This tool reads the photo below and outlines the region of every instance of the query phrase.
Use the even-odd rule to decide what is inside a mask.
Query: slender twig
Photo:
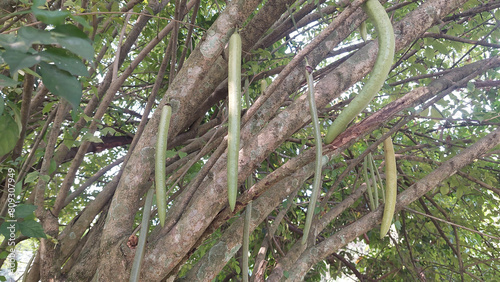
[[[120,33],[118,46],[116,54],[114,63],[113,64],[112,76],[112,80],[116,80],[118,73],[120,57],[121,56],[120,52],[122,48],[121,48],[123,44],[123,40],[125,36],[126,29],[131,16],[130,14],[126,14],[122,28]]]
[[[437,33],[431,33],[427,32],[421,37],[425,37],[439,39],[446,39],[452,41],[460,42],[463,43],[479,45],[483,46],[496,48],[500,48],[500,44],[489,43],[489,42],[482,40],[476,41],[478,40],[472,40],[458,37],[445,34]]]
[[[118,165],[124,161],[125,157],[121,157],[105,167],[100,170],[89,178],[79,187],[72,193],[66,197],[63,207],[67,206],[74,199],[78,196],[103,175],[108,171],[114,167]]]
[[[78,16],[89,15],[110,14],[116,14],[120,15],[124,14],[139,15],[146,16],[151,18],[155,18],[163,20],[171,21],[172,22],[176,21],[184,25],[189,25],[201,30],[206,31],[206,29],[200,26],[191,23],[187,23],[181,20],[176,20],[176,19],[159,16],[144,13],[134,12],[88,12],[86,13],[77,13],[74,15]]]
[[[403,208],[413,213],[417,214],[443,222],[466,230],[480,235],[483,236],[498,240],[500,240],[500,237],[493,236],[464,226],[445,220],[434,216],[419,212],[410,208],[406,207]]]
[[[200,5],[200,0],[198,0],[194,7],[192,15],[191,15],[189,27],[185,42],[183,51],[179,60],[178,67],[178,71],[182,68],[189,46],[193,46],[191,40],[194,27],[194,23],[196,22],[196,17],[197,17]]]
[[[308,88],[308,98],[311,117],[312,121],[316,152],[315,161],[315,172],[311,195],[309,205],[308,204],[306,219],[304,229],[304,233],[301,241],[303,245],[307,243],[307,240],[315,211],[316,202],[318,197],[321,185],[322,163],[322,141],[319,120],[315,101],[314,92],[313,77],[312,73],[313,69],[308,63],[306,57],[306,76]]]

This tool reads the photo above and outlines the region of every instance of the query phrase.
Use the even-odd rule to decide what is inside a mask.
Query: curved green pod
[[[166,214],[166,168],[165,164],[167,147],[168,133],[172,111],[171,105],[166,104],[162,109],[158,131],[155,159],[155,177],[156,199],[157,206],[158,210],[158,214],[161,226],[163,227],[165,222]]]
[[[385,10],[378,0],[368,0],[363,6],[363,8],[373,23],[378,33],[379,48],[376,60],[369,79],[360,92],[333,122],[329,128],[325,138],[325,143],[329,144],[341,133],[346,129],[348,124],[366,107],[376,94],[382,87],[385,80],[391,68],[394,56],[395,48],[395,38],[391,22]]]
[[[314,90],[312,70],[308,64],[306,58],[306,77],[308,88],[308,98],[313,127],[314,136],[315,140],[316,151],[315,168],[315,174],[313,182],[313,186],[309,204],[308,206],[304,230],[303,235],[301,242],[302,244],[306,244],[311,226],[317,200],[321,184],[322,164],[322,146],[320,128],[316,105],[314,95]]]
[[[373,195],[373,191],[372,186],[370,182],[370,180],[368,176],[368,172],[367,168],[368,164],[368,157],[366,156],[364,157],[363,168],[363,175],[367,188],[370,209],[371,211],[375,210],[375,201]]]

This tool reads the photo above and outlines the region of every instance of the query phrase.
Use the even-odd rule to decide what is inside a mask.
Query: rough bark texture
[[[500,143],[500,128],[498,128],[473,145],[454,157],[444,163],[438,168],[397,196],[396,212],[401,210],[412,202],[417,200],[425,194],[439,185],[442,181],[451,176],[461,169],[486,153]],[[349,242],[360,236],[378,225],[382,221],[383,205],[379,208],[360,219],[355,224],[346,227],[333,236],[303,252],[302,254],[293,265],[293,267],[288,267],[289,276],[293,278],[285,281],[302,281],[307,271],[319,261],[325,258]]]
[[[198,86],[222,52],[232,32],[237,25],[242,23],[255,8],[259,1],[235,1],[230,4],[206,33],[206,38],[190,56],[170,86],[166,94],[173,109],[173,115],[169,132],[169,136],[176,136],[185,126],[184,122],[196,109],[203,99]],[[159,114],[155,112],[141,137],[142,141],[135,149],[119,183],[111,204],[103,234],[100,250],[100,255],[104,257],[123,257],[122,252],[126,247],[126,243],[135,215],[126,211],[137,210],[137,205],[139,198],[150,184],[150,176],[153,169],[153,159],[149,153],[155,145],[156,128],[158,123]],[[198,226],[193,226],[192,232],[184,230],[194,238],[183,237],[183,244],[176,244],[180,239],[168,241],[177,248],[172,248],[170,254],[164,253],[155,258],[163,262],[164,268],[153,268],[144,279],[153,281],[162,279],[177,264],[180,253],[189,248],[191,242],[196,241],[196,230]],[[110,261],[103,261],[96,273],[97,280],[128,279],[128,273],[122,271],[128,262],[117,263]],[[149,252],[145,254],[146,262],[143,264],[152,266],[157,263],[148,264],[147,259],[152,256]],[[195,212],[191,218],[203,218],[201,214]],[[117,277],[115,273],[122,273],[123,277]]]
[[[470,76],[474,76],[492,67],[500,67],[500,58],[494,58],[466,66],[454,73],[437,80],[430,87],[421,87],[388,105],[379,111],[347,130],[336,144],[339,148],[327,151],[327,158],[332,159],[363,136],[379,126],[381,120],[391,120],[399,111],[418,105],[420,101],[429,99],[441,92],[449,89],[455,83]],[[293,192],[297,184],[301,183],[313,174],[314,149],[311,149],[288,162],[258,183],[238,199],[240,204],[239,210],[243,210],[244,205],[253,199],[252,214],[258,213],[260,222],[275,208],[272,203],[279,203],[286,196]],[[239,218],[224,233],[218,244],[224,244],[225,252],[223,257],[226,261],[234,255],[235,249],[241,242],[243,223],[243,218]],[[318,235],[330,221],[334,219],[362,195],[366,189],[363,185],[345,200],[323,216],[315,231]],[[217,266],[222,267],[219,260],[211,260],[210,256],[204,256],[184,279],[190,281],[204,269],[210,269]],[[210,233],[231,217],[231,212],[227,207],[217,217],[209,228],[207,233]],[[285,261],[297,259],[303,248],[298,241],[287,256]],[[295,263],[291,262],[285,266],[278,266],[286,269],[293,268]],[[257,225],[250,225],[252,230]]]
[[[211,170],[210,177],[206,178],[195,193],[181,216],[166,234],[159,232],[162,236],[152,237],[145,255],[145,268],[141,278],[147,280],[156,280],[166,276],[196,242],[227,201],[225,194],[226,181],[225,168],[225,154],[223,154]],[[251,120],[242,130],[242,140],[254,140],[245,144],[241,151],[239,182],[242,183],[254,168],[271,152],[293,133],[309,121],[306,104],[301,97],[267,123],[266,115],[255,113],[255,121],[260,125],[252,125]],[[137,180],[131,179],[126,175],[137,176],[126,171],[122,180],[122,189],[118,188],[113,200],[104,234],[101,255],[105,249],[106,255],[120,255],[130,228],[131,218],[124,218],[123,213],[130,208],[124,205],[132,199],[138,199],[139,191],[143,191],[147,186],[137,188],[136,183],[143,183],[150,176],[146,172]],[[321,108],[368,73],[375,59],[377,50],[376,43],[370,43],[336,69],[324,77],[315,87],[317,106]],[[431,1],[424,4],[394,26],[397,37],[396,47],[398,50],[406,46],[433,25],[438,19],[447,15],[465,1]],[[192,54],[177,78],[182,77],[191,81],[197,81],[220,53],[231,32],[227,21],[235,22],[236,14],[230,19],[230,15],[237,12],[228,7],[227,18],[221,16],[218,20],[225,25],[215,25],[208,31],[206,41],[201,44],[198,55]],[[197,106],[196,95],[187,95],[199,91],[194,82],[191,86],[173,82],[168,91],[175,116],[169,136],[174,136],[181,128],[183,117],[188,116]],[[287,82],[283,85],[294,89],[303,79],[303,71],[298,66],[290,75],[295,78],[295,83]],[[154,136],[155,115],[150,121],[143,136],[144,140],[155,140],[148,135]],[[275,102],[271,98],[265,103],[275,105],[267,113],[273,113],[280,104],[279,100]],[[228,249],[227,259],[239,249],[235,246]],[[139,168],[140,171],[151,171],[151,164]],[[149,141],[150,145],[136,148],[136,152],[147,147],[154,147],[153,141]],[[335,46],[339,41],[327,41],[326,46]],[[138,159],[129,162],[135,166],[143,161]],[[316,60],[326,56],[320,50]],[[284,97],[276,91],[272,97]],[[192,221],[193,217],[197,219],[195,225]],[[133,194],[123,193],[130,190]],[[265,112],[265,105],[261,112]],[[195,61],[196,65],[189,64]],[[160,264],[165,266],[159,269]],[[253,138],[247,138],[251,134]],[[131,188],[125,189],[125,185]],[[131,168],[135,171],[137,167]]]

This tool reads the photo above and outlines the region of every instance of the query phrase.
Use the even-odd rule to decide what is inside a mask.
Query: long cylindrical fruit
[[[146,241],[149,229],[149,222],[154,191],[151,187],[148,191],[145,201],[144,206],[141,224],[141,230],[135,255],[129,281],[131,282],[135,282],[139,281],[139,276],[145,250]]]
[[[311,67],[307,63],[307,58],[306,61],[306,78],[308,86],[308,98],[313,127],[315,142],[316,149],[315,170],[312,192],[308,206],[304,230],[302,239],[301,243],[306,245],[308,237],[313,217],[315,211],[315,207],[321,184],[322,160],[322,146],[320,128],[318,116],[314,96],[314,89],[312,71]]]
[[[394,34],[391,22],[385,10],[378,0],[368,0],[363,6],[363,8],[373,23],[378,33],[378,37],[379,47],[377,57],[369,79],[360,92],[333,122],[329,128],[325,138],[325,143],[329,144],[341,133],[345,130],[347,126],[370,102],[381,88],[390,70],[393,61],[395,48],[395,41]]]
[[[242,44],[240,35],[235,31],[231,37],[229,43],[228,81],[228,143],[227,166],[228,199],[231,211],[234,211],[237,196],[238,174],[238,163],[239,155],[240,133],[241,99],[241,54]]]
[[[370,154],[369,152],[368,157],[370,168],[372,179],[372,184],[374,195],[374,200],[375,208],[378,208],[379,204],[378,185],[377,186],[376,174],[375,169],[374,162],[371,152]]]
[[[166,104],[162,109],[158,131],[158,135],[157,139],[155,159],[155,177],[156,199],[159,217],[161,226],[163,227],[165,222],[166,214],[166,159],[167,143],[169,126],[172,113],[172,109],[170,105]]]
[[[247,110],[250,106],[250,99],[249,95],[250,89],[249,84],[249,80],[250,79],[246,78],[244,84],[244,96],[245,106]]]
[[[392,141],[390,137],[384,140],[385,160],[386,186],[384,211],[381,225],[380,234],[380,238],[383,238],[387,233],[391,225],[395,209],[396,204],[397,192],[397,171],[395,155]]]
[[[243,282],[249,282],[249,258],[250,236],[250,227],[252,204],[251,200],[247,205],[245,209],[245,214],[243,234],[242,257],[242,278]],[[254,184],[253,174],[249,174],[251,175],[246,179],[246,190],[250,189]],[[249,91],[249,87],[246,87],[245,99],[247,108],[251,107],[250,106]],[[267,87],[267,83],[262,83],[265,79],[261,80],[261,88],[262,94]]]
[[[375,202],[374,202],[372,186],[371,186],[367,171],[367,164],[368,160],[367,156],[364,157],[363,168],[363,176],[367,187],[367,191],[368,193],[370,210],[375,210]]]
[[[382,197],[381,197],[384,204],[385,202],[385,191],[382,187],[383,187],[383,184],[382,179],[378,170],[376,167],[376,164],[372,157],[373,165],[375,167],[375,171],[377,178],[377,182],[379,186],[380,187],[381,187]]]
[[[243,241],[242,250],[243,254],[242,259],[242,279],[244,282],[248,282],[249,272],[249,252],[250,230],[251,213],[252,207],[252,202],[249,202],[246,207],[245,210],[244,228],[243,231]],[[250,185],[247,186],[251,187]]]

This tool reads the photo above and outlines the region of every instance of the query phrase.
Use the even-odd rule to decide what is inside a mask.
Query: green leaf
[[[167,150],[166,154],[166,158],[171,158],[176,156],[177,154],[177,152],[172,150]]]
[[[94,134],[89,133],[85,134],[82,138],[82,140],[91,142],[96,143],[103,143],[103,142],[99,137],[92,135]]]
[[[93,61],[94,51],[90,41],[85,33],[73,25],[61,25],[52,30],[52,34],[55,36],[56,40],[61,46],[75,54],[80,56],[89,61]]]
[[[46,1],[44,0],[34,0],[33,6],[32,7],[32,11],[36,18],[44,23],[57,26],[63,24],[66,18],[70,15],[70,11],[56,11],[44,10],[40,9],[40,7],[44,7]]]
[[[50,176],[48,175],[41,175],[40,178],[41,180],[47,183],[50,181]]]
[[[461,185],[457,188],[456,192],[456,196],[459,201],[462,197],[464,193],[465,189],[466,188],[462,185]]]
[[[15,194],[16,196],[20,195],[20,194],[22,190],[22,181],[20,181],[16,183],[15,188]]]
[[[467,84],[467,89],[472,92],[473,91],[475,90],[475,84],[472,82],[470,80]]]
[[[14,121],[15,121],[18,128],[18,131],[21,132],[22,128],[20,113],[20,111],[14,103],[10,101],[7,101],[7,106],[8,104],[14,114]]]
[[[63,137],[63,143],[66,147],[71,148],[72,148],[75,143],[75,141],[72,136],[70,132],[66,131],[65,130]]]
[[[4,259],[7,258],[7,257],[9,253],[10,252],[4,251],[3,250],[0,254],[0,259]]]
[[[43,82],[46,87],[55,95],[63,98],[67,100],[74,108],[78,108],[81,99],[82,93],[81,85],[79,81],[69,73],[45,62],[41,62],[40,66],[40,70]]]
[[[33,14],[35,14],[36,18],[44,23],[51,25],[55,25],[56,26],[64,24],[66,18],[70,16],[70,13],[67,11],[52,11],[36,9],[33,9]]]
[[[58,48],[50,48],[40,53],[41,56],[48,61],[54,62],[54,63],[59,69],[67,71],[73,75],[78,76],[89,76],[87,68],[79,58],[74,56],[70,54],[66,51],[62,49]]]
[[[450,31],[452,36],[457,36],[463,34],[465,30],[465,27],[463,25],[459,24],[454,24],[451,30]]]
[[[19,29],[17,37],[10,35],[0,35],[0,45],[4,47],[5,49],[27,54],[33,44],[47,45],[58,44],[67,50],[92,62],[94,51],[91,42],[88,38],[85,33],[73,25],[68,24],[66,25],[60,25],[50,31],[41,30],[31,27],[22,27]],[[59,52],[58,54],[51,54],[62,56]],[[8,58],[5,54],[3,57]],[[77,68],[80,69],[81,65]]]
[[[401,230],[402,225],[400,221],[398,220],[394,222],[395,226],[397,230]]]
[[[4,236],[6,237],[4,238],[9,238],[11,232],[14,233],[19,230],[19,223],[17,222],[9,222],[5,221],[0,227],[0,234]]]
[[[46,236],[42,227],[40,223],[34,220],[24,220],[26,221],[19,222],[19,228],[22,234],[29,237],[38,238],[46,238]]]
[[[413,65],[418,72],[418,73],[423,74],[427,73],[427,69],[422,65],[420,64],[415,64]]]
[[[84,17],[80,16],[70,15],[70,18],[74,20],[76,22],[81,25],[86,29],[92,30],[92,25],[91,27],[89,23]]]
[[[116,132],[116,130],[110,127],[106,127],[100,130],[101,136],[112,135],[114,135]]]
[[[443,117],[439,111],[434,107],[431,107],[430,110],[430,116],[433,118],[441,118]]]
[[[41,78],[41,76],[30,68],[25,68],[24,67],[23,72],[26,74],[24,75],[29,74],[35,77],[35,79],[40,80]]]
[[[178,154],[180,158],[183,158],[188,155],[187,154],[186,152],[179,151]]]
[[[53,107],[56,102],[50,102],[46,104],[42,110],[42,113],[45,114],[51,111]]]
[[[448,184],[444,184],[440,186],[440,193],[443,195],[447,195],[449,192],[449,188]]]
[[[427,59],[432,60],[434,57],[434,50],[432,48],[428,47],[429,48],[424,49],[424,54]]]
[[[39,176],[39,172],[37,171],[33,171],[35,172],[28,173],[26,177],[24,182],[27,183],[33,183],[37,180]]]
[[[429,32],[436,33],[440,33],[440,29],[438,25],[434,26],[427,31]]]
[[[55,160],[53,159],[51,159],[50,162],[49,171],[48,169],[48,174],[52,174],[57,168],[57,164]]]
[[[315,207],[314,214],[316,215],[320,213],[321,211],[321,207]]]
[[[0,134],[0,157],[10,152],[15,146],[19,138],[20,132],[16,122],[11,116],[5,114],[0,116],[0,132],[3,134]]]
[[[89,115],[82,114],[82,116],[86,122],[89,122],[93,120],[93,118],[88,116]]]
[[[438,41],[436,41],[433,45],[433,46],[439,53],[443,54],[447,54],[448,52],[448,50],[447,45],[442,43]]]
[[[18,82],[6,76],[0,74],[0,87],[14,87],[18,85]],[[3,105],[3,101],[2,99],[2,103]],[[0,114],[2,113],[0,110]]]
[[[3,55],[5,61],[10,67],[10,73],[12,76],[16,74],[18,70],[30,67],[38,63],[42,60],[42,57],[38,55],[34,55],[23,52],[19,52],[14,50],[6,50]]]
[[[28,27],[24,26],[25,27],[21,27],[18,33],[16,41],[12,44],[5,46],[18,51],[23,52],[28,52],[32,45],[35,44],[48,45],[57,43],[49,31],[41,30],[32,27]]]
[[[34,211],[36,210],[37,206],[33,205],[25,204],[20,204],[16,207],[15,216],[16,214],[16,218],[25,218],[31,216],[33,216]]]
[[[0,46],[1,46],[5,47],[10,46],[15,43],[16,43],[16,36],[13,34],[0,34]],[[19,32],[24,28],[22,26]]]

